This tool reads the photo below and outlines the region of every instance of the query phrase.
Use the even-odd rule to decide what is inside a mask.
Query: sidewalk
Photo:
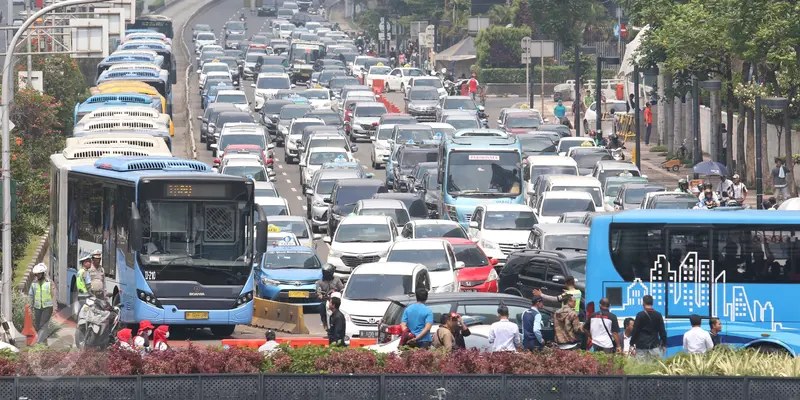
[[[344,3],[340,1],[330,2],[331,6],[328,6],[328,18],[329,22],[333,25],[338,23],[341,30],[346,31],[352,30],[356,30],[359,28],[354,27],[354,23],[345,17]]]

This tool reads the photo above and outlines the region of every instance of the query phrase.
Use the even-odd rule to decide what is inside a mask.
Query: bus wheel
[[[212,333],[216,336],[223,337],[227,337],[231,336],[234,332],[235,328],[235,325],[215,325],[217,326],[212,326],[211,329]]]
[[[759,344],[751,347],[755,349],[760,353],[767,354],[782,354],[791,355],[784,347],[778,345],[772,344]]]

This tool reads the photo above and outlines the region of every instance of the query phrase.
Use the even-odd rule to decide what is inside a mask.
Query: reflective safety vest
[[[78,273],[78,278],[76,283],[79,293],[86,293],[87,291],[86,281],[88,270],[81,268]]]
[[[572,297],[576,300],[575,309],[576,312],[580,312],[580,306],[582,294],[580,290],[578,289],[574,289],[572,290],[566,290],[565,293],[572,295]]]
[[[51,281],[46,281],[42,283],[38,282],[33,283],[32,291],[34,299],[34,309],[40,309],[54,306],[53,305],[52,295],[51,288]]]

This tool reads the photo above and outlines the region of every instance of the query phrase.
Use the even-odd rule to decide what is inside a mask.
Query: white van
[[[545,186],[544,192],[557,191],[577,191],[587,193],[591,195],[597,212],[608,211],[604,203],[604,199],[600,182],[597,178],[585,176],[561,176],[550,179]]]
[[[525,160],[526,166],[524,170],[525,192],[526,197],[530,197],[534,190],[533,184],[538,176],[549,174],[556,175],[572,175],[577,176],[579,175],[576,161],[572,158],[553,155],[536,155],[528,156]]]

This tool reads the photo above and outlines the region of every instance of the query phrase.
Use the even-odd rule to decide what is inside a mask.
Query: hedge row
[[[479,80],[484,83],[526,83],[526,68],[484,68],[479,70]],[[574,70],[568,66],[545,66],[545,82],[550,83],[563,83],[574,78]],[[613,69],[602,69],[602,79],[611,79],[615,77],[617,71]],[[534,82],[539,82],[541,79],[541,71],[537,65],[534,72]]]

